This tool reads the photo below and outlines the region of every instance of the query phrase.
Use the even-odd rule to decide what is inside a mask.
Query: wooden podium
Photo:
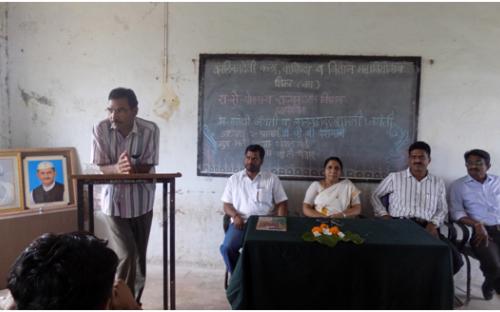
[[[175,208],[175,178],[182,177],[181,173],[165,174],[123,174],[73,175],[72,178],[76,180],[77,188],[78,230],[85,230],[84,186],[87,185],[88,189],[88,231],[93,234],[94,230],[93,184],[124,184],[147,183],[163,183],[163,211],[162,215],[163,233],[163,295],[164,309],[168,309],[169,299],[170,298],[170,309],[175,310]],[[170,285],[170,297],[169,295],[169,284]],[[170,276],[168,271],[170,266]]]

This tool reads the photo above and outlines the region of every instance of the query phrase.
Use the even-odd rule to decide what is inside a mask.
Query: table
[[[88,231],[94,234],[93,184],[123,184],[146,183],[163,183],[163,218],[162,222],[163,228],[163,291],[164,309],[168,309],[169,299],[169,284],[170,286],[170,309],[175,309],[175,178],[181,177],[181,173],[159,174],[132,174],[82,175],[73,175],[72,178],[76,180],[77,186],[78,230],[85,230],[84,186],[88,185]],[[170,267],[170,278],[169,275],[168,267]],[[170,227],[169,224],[169,215],[170,217]]]
[[[342,223],[341,230],[360,234],[366,240],[361,246],[348,242],[340,242],[332,248],[313,242],[302,241],[302,234],[321,222],[316,218],[287,217],[287,232],[256,231],[255,227],[259,217],[254,216],[249,218],[244,239],[243,250],[229,284],[227,295],[233,309],[453,309],[454,292],[451,253],[447,245],[429,234],[423,228],[408,220],[352,219],[338,220]]]

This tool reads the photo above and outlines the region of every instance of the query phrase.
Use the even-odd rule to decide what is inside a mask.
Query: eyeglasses
[[[475,161],[468,161],[464,164],[468,167],[478,166],[477,167],[485,166],[485,162],[482,160],[479,160]]]
[[[113,114],[113,113],[117,114],[121,114],[129,111],[129,109],[123,108],[114,109],[112,108],[106,108],[106,110],[108,113],[109,114]]]

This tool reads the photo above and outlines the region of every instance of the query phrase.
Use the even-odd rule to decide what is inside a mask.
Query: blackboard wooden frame
[[[206,66],[212,62],[243,61],[247,60],[255,61],[256,66],[259,62],[271,60],[281,61],[289,63],[300,63],[337,62],[341,64],[350,62],[356,66],[361,63],[365,69],[368,68],[363,62],[371,62],[385,64],[389,64],[387,68],[394,64],[407,63],[414,67],[414,72],[411,73],[413,86],[411,93],[412,102],[409,108],[405,107],[410,113],[404,116],[410,119],[408,127],[403,129],[407,131],[405,149],[400,151],[397,156],[400,161],[397,168],[393,168],[390,171],[400,170],[406,167],[407,148],[417,137],[418,113],[420,89],[421,57],[409,56],[375,56],[353,55],[299,55],[277,54],[200,54],[199,71],[198,128],[197,176],[224,177],[230,176],[232,173],[243,169],[244,146],[242,146],[239,152],[235,157],[239,157],[239,166],[234,166],[232,172],[221,172],[205,170],[204,167],[204,146],[207,140],[204,136],[204,129],[206,129],[204,121],[205,114],[210,108],[211,103],[205,103],[205,95],[214,91],[212,90],[206,90]],[[264,167],[265,170],[270,170],[277,173],[280,178],[287,180],[317,180],[323,176],[320,174],[306,176],[304,175],[283,174],[274,168]],[[373,177],[359,176],[351,175],[344,173],[346,178],[359,182],[377,182],[384,178],[386,174]],[[236,69],[240,73],[244,73],[255,69],[247,66]],[[311,172],[321,172],[320,168],[316,169],[311,169]],[[400,163],[402,158],[405,158],[404,164]],[[381,72],[386,69],[379,66]],[[368,70],[366,76],[372,73]],[[389,75],[389,69],[387,69],[387,75]],[[359,75],[365,74],[365,72],[361,72]],[[324,155],[325,158],[331,155]],[[269,158],[266,154],[266,160]]]

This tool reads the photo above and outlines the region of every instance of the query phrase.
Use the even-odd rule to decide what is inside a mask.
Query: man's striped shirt
[[[97,124],[93,129],[93,140],[91,154],[92,162],[100,166],[116,164],[122,152],[127,151],[131,159],[133,165],[152,165],[150,173],[155,173],[154,166],[158,164],[159,156],[159,129],[155,123],[136,117],[134,123],[132,130],[125,138],[114,128],[109,120],[104,120]],[[117,184],[113,185],[104,185],[102,192],[102,211],[107,215],[125,218],[132,218],[140,216],[152,210],[153,206],[155,190],[155,184]]]
[[[412,175],[409,169],[401,171],[389,174],[377,187],[372,194],[371,198],[371,202],[376,216],[383,216],[389,214],[393,217],[418,218],[431,222],[438,226],[442,224],[446,216],[448,211],[446,199],[446,191],[444,182],[442,179],[428,173],[420,182]],[[389,198],[389,204],[388,211],[382,203],[380,198],[388,194]]]

